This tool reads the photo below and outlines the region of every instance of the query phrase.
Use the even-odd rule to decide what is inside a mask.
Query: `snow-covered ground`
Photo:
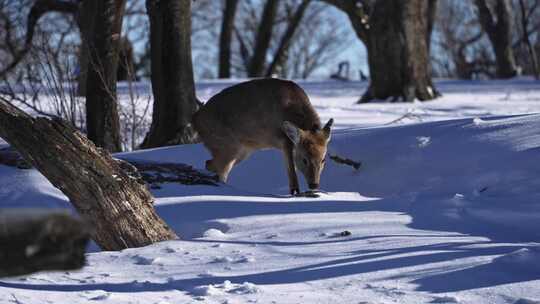
[[[0,303],[370,303],[540,303],[540,113],[540,82],[522,79],[509,81],[468,82],[440,81],[436,84],[445,96],[433,102],[404,104],[396,103],[353,104],[365,88],[365,84],[336,82],[301,82],[324,121],[333,116],[337,125],[328,151],[362,163],[360,170],[328,161],[320,185],[327,193],[318,198],[291,198],[287,196],[287,179],[280,152],[271,150],[259,152],[232,170],[229,184],[217,187],[168,184],[154,191],[157,211],[183,239],[119,252],[97,252],[94,247],[88,255],[88,265],[80,271],[44,273],[0,280]],[[34,170],[21,170],[0,166],[0,207],[70,208],[66,198]],[[202,169],[209,153],[200,145],[189,145],[119,154],[120,158],[185,163]],[[198,84],[198,96],[204,101],[231,82],[207,82]]]

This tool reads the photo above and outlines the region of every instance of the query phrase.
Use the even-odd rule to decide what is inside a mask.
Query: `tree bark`
[[[485,0],[474,0],[478,11],[479,20],[482,26],[483,30],[487,33],[495,54],[497,68],[496,69],[497,78],[510,78],[517,75],[517,70],[512,45],[512,7],[509,0],[496,0],[494,5],[493,12]]]
[[[136,81],[137,78],[135,74],[134,59],[134,53],[132,44],[130,40],[126,37],[122,37],[120,42],[119,51],[119,60],[117,72],[117,81]]]
[[[415,98],[424,101],[434,99],[440,95],[433,85],[431,77],[431,65],[429,53],[429,44],[434,17],[436,0],[412,0],[408,1],[394,0],[381,0],[369,2],[363,1],[361,5],[357,5],[356,1],[338,0],[324,0],[346,13],[359,39],[363,41],[367,49],[370,74],[370,84],[367,90],[359,101],[360,104],[374,100],[385,100],[389,98],[393,100],[413,101]]]
[[[523,29],[522,40],[526,46],[529,53],[530,59],[532,64],[532,68],[534,75],[537,80],[540,79],[540,67],[539,67],[536,53],[535,49],[530,40],[528,29],[530,15],[533,10],[529,13],[527,11],[526,5],[524,0],[519,0],[520,9],[521,13],[521,24]]]
[[[85,5],[96,5],[96,11],[93,31],[87,38],[89,53],[89,58],[86,90],[86,110],[87,136],[98,146],[104,148],[110,152],[121,151],[120,129],[116,89],[119,45],[125,4],[125,0],[95,0],[95,4],[90,0],[85,0]]]
[[[289,48],[291,42],[297,29],[298,28],[311,0],[303,0],[298,7],[290,20],[289,20],[287,28],[285,32],[281,38],[278,48],[271,63],[266,72],[266,77],[271,77],[286,60],[287,56],[287,52]]]
[[[255,47],[250,62],[248,73],[248,77],[262,77],[264,74],[264,68],[274,26],[274,22],[277,12],[279,2],[276,0],[267,0],[263,12],[261,20],[258,27],[256,38]]]
[[[46,213],[36,210],[32,212],[17,210],[6,210],[0,210],[0,224],[2,228],[0,232],[0,277],[17,276],[45,270],[75,270],[83,267],[85,263],[85,251],[90,235],[90,228],[79,219],[63,213]]]
[[[103,250],[118,250],[126,248],[143,246],[159,241],[174,239],[176,235],[157,215],[153,207],[153,198],[144,184],[140,184],[125,173],[109,153],[97,147],[83,135],[71,126],[59,119],[52,120],[41,117],[33,118],[0,98],[0,136],[21,153],[23,157],[45,176],[50,182],[67,196],[83,218],[87,220],[95,230],[92,238]]]
[[[438,0],[428,0],[428,8],[427,19],[428,25],[426,39],[426,43],[428,50],[428,54],[430,54],[433,29],[435,24],[436,15],[438,7]]]
[[[89,39],[92,39],[92,34],[95,28],[95,23],[97,11],[97,1],[92,1],[84,0],[80,2],[80,7],[77,22],[78,23],[81,40],[81,46],[80,46],[78,62],[79,66],[79,73],[77,79],[78,84],[77,93],[80,96],[86,96],[86,88],[88,77],[89,58],[90,54]]]
[[[238,1],[239,0],[226,0],[223,15],[220,37],[219,52],[219,78],[230,78],[231,61],[231,48],[232,36],[234,28],[234,22]]]
[[[197,110],[199,106],[195,93],[191,53],[191,1],[167,1],[147,0],[146,4],[150,22],[151,62],[151,80],[154,99],[152,125],[140,147],[148,148],[181,143],[190,143],[196,141],[196,133],[191,124],[191,117]]]

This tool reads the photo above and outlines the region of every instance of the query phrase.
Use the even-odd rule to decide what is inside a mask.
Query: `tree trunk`
[[[49,213],[43,214],[43,211],[34,210],[33,212],[17,210],[8,210],[2,209],[0,213],[0,224],[2,228],[0,232],[0,278],[8,276],[18,276],[44,270],[73,270],[82,268],[85,263],[85,251],[90,235],[90,228],[79,219],[63,213]]]
[[[434,99],[440,95],[435,88],[431,79],[431,65],[429,53],[429,44],[434,17],[436,0],[412,0],[408,1],[394,0],[381,0],[357,6],[354,1],[340,0],[326,0],[324,1],[335,6],[346,13],[359,39],[363,41],[367,49],[370,74],[370,86],[359,101],[360,104],[374,100],[385,100],[391,97],[394,102],[400,99],[404,101],[412,101],[416,98],[423,101]]]
[[[134,61],[135,63],[134,56],[133,47],[131,41],[126,37],[122,37],[120,42],[119,51],[119,60],[117,72],[117,81],[136,81],[137,78],[135,74]]]
[[[438,0],[428,0],[428,8],[427,19],[428,25],[426,39],[426,43],[428,50],[428,54],[430,53],[431,47],[431,40],[436,17],[438,6]]]
[[[263,12],[261,20],[258,27],[255,45],[255,48],[252,55],[248,71],[248,77],[261,77],[264,73],[264,68],[273,30],[274,22],[277,12],[279,2],[276,0],[267,0]]]
[[[496,0],[493,10],[495,10],[493,14],[485,0],[474,0],[478,10],[479,20],[482,26],[483,30],[487,33],[495,54],[497,67],[497,78],[510,78],[517,75],[517,70],[512,47],[512,7],[509,0]]]
[[[144,184],[140,184],[125,173],[109,153],[97,147],[73,127],[59,119],[51,120],[43,117],[33,118],[0,99],[0,136],[21,153],[23,157],[44,175],[50,182],[67,196],[83,218],[87,220],[95,230],[92,238],[103,250],[118,250],[126,248],[143,246],[159,241],[174,239],[176,235],[157,215],[153,207],[153,198]]]
[[[291,42],[297,29],[298,28],[306,10],[311,0],[303,0],[296,10],[288,24],[287,28],[284,34],[281,38],[278,48],[271,63],[266,72],[266,77],[271,77],[287,59],[287,52],[289,48]]]
[[[191,1],[167,1],[147,0],[146,4],[150,22],[151,62],[151,77],[153,96],[154,96],[152,125],[141,147],[147,148],[182,143],[190,143],[196,141],[196,133],[191,124],[191,117],[197,110],[199,106],[195,93],[191,53]]]
[[[370,19],[369,35],[366,40],[371,81],[370,86],[360,102],[367,102],[373,99],[383,99],[392,98],[396,100],[401,97],[404,101],[412,101],[416,98],[423,101],[433,99],[438,96],[431,79],[431,67],[429,53],[428,37],[430,37],[428,19],[428,2],[423,0],[407,1],[391,0],[393,1],[378,1],[373,8],[373,15]]]
[[[219,55],[219,78],[230,78],[231,74],[230,73],[231,65],[230,61],[231,55],[231,46],[232,36],[234,28],[234,22],[238,1],[239,0],[226,0],[225,5],[223,16],[220,36]]]
[[[125,4],[125,0],[95,0],[96,10],[94,32],[87,38],[89,49],[89,61],[87,79],[86,110],[87,136],[98,146],[104,148],[111,152],[121,151],[120,129],[116,89],[119,45]],[[91,0],[85,0],[85,4],[89,1]]]
[[[86,42],[81,33],[81,49],[79,50],[78,57],[79,72],[77,76],[77,96],[86,96],[86,90],[88,67],[88,62],[89,58],[88,51],[88,46]]]
[[[86,96],[86,88],[88,77],[89,56],[90,50],[89,43],[89,39],[92,39],[92,34],[95,29],[95,23],[97,11],[97,1],[82,0],[79,6],[79,13],[77,19],[81,40],[81,44],[79,52],[79,74],[77,79],[78,83],[77,92],[79,96]]]
[[[523,29],[522,40],[525,45],[526,45],[530,58],[532,64],[532,68],[534,75],[537,80],[540,79],[540,67],[539,67],[535,49],[530,40],[528,29],[530,15],[528,15],[526,5],[524,0],[519,0],[520,9],[521,13],[521,24]],[[532,10],[531,12],[530,14],[532,14]]]

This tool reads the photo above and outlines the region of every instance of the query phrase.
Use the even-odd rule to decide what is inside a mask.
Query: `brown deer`
[[[285,158],[289,180],[289,188],[292,195],[299,194],[299,187],[295,167],[300,170],[308,183],[309,189],[318,189],[330,135],[333,118],[322,128],[320,120],[306,93],[294,82],[270,78],[253,80],[241,83],[225,89],[211,98],[193,117],[193,123],[203,142],[214,158],[206,162],[206,168],[216,173],[222,182],[226,182],[229,173],[233,166],[246,158],[253,152],[260,149],[275,148],[282,150]]]

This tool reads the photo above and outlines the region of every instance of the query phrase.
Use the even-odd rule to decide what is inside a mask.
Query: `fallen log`
[[[50,213],[22,211],[4,210],[0,210],[0,277],[15,276],[46,270],[72,270],[81,268],[85,263],[85,250],[91,234],[91,230],[87,224],[80,219],[64,213]]]
[[[97,147],[81,133],[63,120],[30,116],[7,102],[0,97],[0,136],[12,146],[33,166],[66,195],[82,217],[90,223],[95,230],[92,236],[93,240],[104,250],[120,250],[126,248],[145,246],[155,242],[176,239],[176,235],[157,214],[153,207],[154,199],[145,185],[130,177],[111,156],[108,152]]]

